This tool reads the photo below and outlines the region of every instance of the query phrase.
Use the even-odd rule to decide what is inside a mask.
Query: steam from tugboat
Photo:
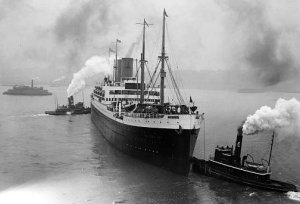
[[[244,134],[254,134],[261,131],[270,130],[274,130],[280,128],[289,128],[289,131],[292,131],[292,133],[296,133],[300,127],[300,102],[294,98],[287,100],[281,98],[277,100],[277,101],[273,109],[267,106],[263,106],[252,115],[248,116],[243,126],[243,130]]]
[[[73,78],[69,86],[68,85],[67,93],[68,97],[72,96],[77,93],[85,87],[85,80],[90,77],[91,77],[96,74],[101,73],[107,74],[111,74],[110,62],[106,58],[99,56],[93,56],[85,62],[85,66],[82,69],[77,72],[73,74]]]

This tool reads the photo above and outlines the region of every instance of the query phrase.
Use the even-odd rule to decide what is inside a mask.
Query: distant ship
[[[72,115],[83,114],[87,114],[91,113],[91,108],[89,107],[85,107],[83,102],[79,102],[75,104],[74,105],[74,101],[73,96],[72,96],[68,98],[69,105],[65,105],[59,106],[57,104],[57,108],[53,111],[45,111],[45,114],[52,115]]]
[[[31,86],[15,86],[11,89],[6,90],[8,91],[3,92],[4,95],[28,95],[32,96],[41,95],[52,95],[52,93],[47,90],[43,89],[43,87],[34,87],[33,82],[33,80],[31,80]]]
[[[240,89],[239,88],[238,93],[262,93],[266,92],[266,90],[262,88],[261,89],[249,88],[243,88],[245,89]]]
[[[134,62],[133,58],[117,59],[117,44],[121,41],[116,39],[116,55],[113,79],[106,77],[100,85],[96,85],[91,97],[91,118],[101,134],[114,146],[121,151],[125,153],[157,166],[167,169],[182,175],[188,175],[190,168],[190,164],[202,120],[202,116],[196,111],[197,107],[188,102],[186,103],[181,94],[171,70],[165,51],[165,21],[166,13],[164,10],[163,17],[163,32],[161,56],[159,56],[160,69],[159,73],[156,73],[159,67],[159,63],[150,80],[149,84],[145,84],[144,79],[144,69],[146,65],[145,54],[145,27],[149,25],[144,19],[143,26],[143,45],[140,63],[140,68],[141,78],[133,77],[133,66]],[[178,100],[177,104],[166,103],[164,94],[166,75],[165,66],[168,68],[171,81]],[[160,84],[155,87],[155,82],[160,77]]]

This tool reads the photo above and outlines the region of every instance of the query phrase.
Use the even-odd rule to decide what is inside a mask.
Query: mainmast
[[[115,64],[113,72],[113,82],[115,82],[116,78],[116,71],[118,66],[117,63],[118,63],[117,58],[118,49],[116,48],[118,48],[117,45],[117,44],[122,42],[120,41],[122,40],[116,39],[116,43],[115,47],[116,45],[115,52]]]
[[[165,53],[165,17],[169,15],[166,14],[166,12],[164,8],[163,15],[163,24],[162,41],[162,50],[160,58],[161,58],[161,66],[160,75],[161,79],[160,84],[160,102],[162,106],[164,103],[164,78],[166,77],[166,73],[164,69],[165,61],[165,60],[167,57]]]

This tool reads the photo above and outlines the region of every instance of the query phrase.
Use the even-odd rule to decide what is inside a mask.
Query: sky
[[[117,37],[123,42],[119,44],[119,54],[124,57],[131,54],[131,57],[139,58],[141,47],[141,26],[135,23],[143,22],[144,17],[151,26],[147,29],[146,57],[149,62],[150,70],[154,67],[160,51],[161,41],[162,14],[164,7],[168,15],[167,22],[167,40],[166,51],[174,65],[184,70],[202,71],[200,70],[239,72],[249,73],[249,79],[259,83],[263,86],[270,86],[292,80],[299,81],[300,57],[300,0],[279,0],[275,1],[243,0],[236,1],[228,0],[191,0],[187,1],[181,0],[79,0],[75,1],[67,0],[0,0],[0,83],[15,83],[37,78],[42,82],[47,83],[64,76],[70,77],[74,73],[80,70],[88,59],[95,55],[107,57],[109,48],[114,48],[114,43]],[[134,48],[130,54],[130,47]]]

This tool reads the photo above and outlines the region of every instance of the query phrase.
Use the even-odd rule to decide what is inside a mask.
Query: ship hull
[[[140,127],[121,123],[108,117],[91,104],[91,117],[93,122],[102,136],[108,140],[114,147],[127,154],[151,164],[167,169],[182,175],[188,175],[190,168],[190,164],[197,137],[200,129],[182,130],[158,128]]]
[[[48,92],[35,92],[37,93],[31,92],[3,92],[3,95],[21,95],[25,96],[23,95],[28,96],[45,96],[52,95],[52,93]]]

